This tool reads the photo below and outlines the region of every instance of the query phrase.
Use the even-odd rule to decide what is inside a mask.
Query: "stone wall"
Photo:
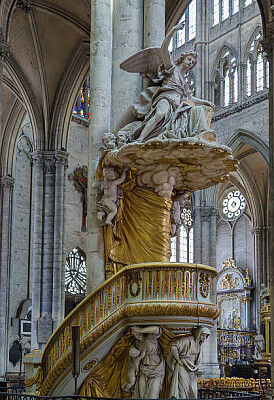
[[[74,172],[75,169],[79,167],[87,166],[88,160],[88,128],[87,124],[82,123],[72,120],[69,131],[68,140],[68,146],[67,150],[69,154],[68,163],[68,167],[66,171],[66,225],[65,229],[66,237],[66,256],[74,247],[79,247],[86,253],[86,232],[81,232],[82,216],[82,207],[81,194],[75,188],[72,180],[69,180],[69,175]]]

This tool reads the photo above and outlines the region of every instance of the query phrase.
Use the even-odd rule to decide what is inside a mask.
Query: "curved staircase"
[[[36,394],[56,396],[74,394],[74,382],[71,375],[72,346],[71,327],[80,324],[81,372],[78,381],[78,390],[82,384],[92,368],[104,358],[129,326],[136,325],[161,325],[177,333],[194,326],[202,325],[211,327],[218,314],[218,310],[213,301],[213,280],[216,275],[216,270],[208,266],[197,264],[175,263],[158,263],[154,262],[127,266],[109,279],[95,291],[83,300],[65,319],[50,338],[43,353],[40,365],[36,364],[37,370],[35,376],[26,378],[26,385],[34,389],[36,384]]]

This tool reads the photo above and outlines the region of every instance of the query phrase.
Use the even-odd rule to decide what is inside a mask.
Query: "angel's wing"
[[[143,77],[147,77],[151,79],[155,78],[157,76],[158,68],[162,62],[161,49],[157,47],[151,47],[140,51],[129,58],[120,64],[120,68],[128,72],[135,73],[140,73]]]

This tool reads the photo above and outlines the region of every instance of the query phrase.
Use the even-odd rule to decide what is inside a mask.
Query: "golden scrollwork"
[[[199,289],[200,293],[203,298],[207,298],[209,293],[210,283],[209,276],[207,274],[203,273],[200,274],[199,285]]]
[[[244,279],[244,285],[245,287],[249,287],[252,286],[252,279],[249,274],[249,268],[247,268],[246,271],[246,275]]]
[[[230,258],[229,258],[223,262],[222,263],[222,269],[233,268],[237,268],[236,265],[236,261]]]
[[[202,389],[219,390],[225,390],[246,391],[256,393],[265,393],[267,388],[271,387],[271,379],[256,379],[252,378],[248,379],[235,377],[230,378],[228,377],[226,378],[221,378],[199,379],[198,382],[198,388]]]
[[[36,389],[35,393],[36,395],[40,395],[41,387],[42,386],[44,373],[43,372],[42,366],[38,366],[38,367],[34,376],[28,379],[25,379],[25,385],[26,387],[30,387],[35,384],[36,385]]]
[[[231,290],[237,287],[238,285],[238,277],[232,278],[233,274],[234,273],[227,273],[221,281],[220,286],[221,289],[227,289]]]
[[[108,280],[76,307],[53,334],[45,349],[42,357],[43,375],[44,379],[41,386],[40,395],[47,395],[56,381],[71,364],[71,326],[79,324],[81,328],[80,333],[81,338],[80,347],[82,352],[87,350],[113,327],[123,323],[129,317],[140,317],[144,319],[154,317],[164,323],[173,316],[187,319],[192,318],[204,318],[210,325],[218,316],[219,312],[217,307],[213,304],[210,293],[205,302],[199,301],[197,296],[200,283],[198,277],[202,274],[207,275],[209,286],[217,273],[214,268],[197,264],[177,263],[148,263],[129,266],[121,270]],[[138,301],[134,299],[138,294]]]

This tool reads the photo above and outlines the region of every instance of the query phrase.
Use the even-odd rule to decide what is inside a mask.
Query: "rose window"
[[[246,202],[245,198],[241,192],[237,190],[228,193],[224,199],[222,203],[222,212],[224,216],[228,219],[235,219],[239,217],[244,211],[246,207]]]

